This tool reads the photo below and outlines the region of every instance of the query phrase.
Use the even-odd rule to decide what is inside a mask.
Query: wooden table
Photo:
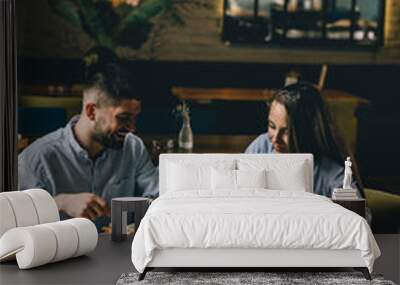
[[[357,118],[355,114],[356,109],[362,104],[367,104],[370,102],[363,98],[358,97],[341,90],[334,90],[326,89],[321,92],[322,96],[326,101],[335,119],[339,130],[353,153],[355,152],[357,133]],[[182,100],[188,100],[201,102],[214,100],[237,101],[268,101],[272,99],[273,95],[276,91],[275,89],[252,89],[230,88],[195,88],[173,87],[171,91],[173,95]]]
[[[157,166],[159,163],[159,155],[162,153],[243,153],[247,147],[257,136],[255,135],[194,135],[194,148],[190,151],[183,150],[178,148],[178,143],[177,136],[171,135],[165,135],[143,136],[138,135],[142,139],[147,148],[153,162]],[[166,144],[169,139],[174,140],[174,149],[166,149]],[[154,147],[152,143],[155,139],[162,147],[159,149]]]
[[[194,135],[194,141],[193,150],[190,152],[197,153],[243,153],[247,147],[258,135]],[[170,139],[174,140],[174,148],[172,152],[177,152],[175,153],[186,152],[178,148],[178,135],[148,135],[142,136],[138,135],[143,141],[150,151],[152,147],[152,141],[155,140],[162,143],[163,147],[162,152],[164,152],[165,145],[167,140]]]
[[[268,88],[262,89],[227,88],[196,88],[174,87],[171,90],[173,95],[182,100],[217,100],[240,101],[264,101],[272,99],[273,95],[277,90]],[[344,101],[358,103],[368,103],[368,100],[358,97],[344,91],[330,89],[326,89],[321,92],[322,97],[328,101],[335,101],[339,100]]]
[[[243,153],[247,147],[258,135],[194,135],[194,149],[190,152],[197,153]],[[148,148],[150,153],[152,150],[152,141],[156,140],[161,143],[162,147],[161,152],[166,152],[165,149],[166,141],[170,139],[174,140],[174,148],[171,152],[177,153],[186,152],[178,148],[178,140],[177,135],[161,135],[141,136],[139,133],[139,136],[143,141]]]

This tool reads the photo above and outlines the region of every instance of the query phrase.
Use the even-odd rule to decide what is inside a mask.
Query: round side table
[[[111,209],[112,235],[111,236],[112,241],[122,241],[127,239],[127,214],[134,211],[134,216],[135,230],[137,230],[139,226],[140,222],[144,216],[148,208],[150,203],[150,199],[142,197],[122,197],[118,198],[112,198]]]

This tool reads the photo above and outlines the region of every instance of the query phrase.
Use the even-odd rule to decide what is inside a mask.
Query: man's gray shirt
[[[106,148],[96,160],[90,159],[86,150],[81,147],[75,137],[72,128],[80,117],[76,115],[65,127],[51,133],[37,140],[21,153],[18,158],[19,190],[31,188],[43,188],[54,196],[61,193],[70,193],[91,192],[105,199],[110,207],[111,198],[123,196],[137,196],[154,197],[158,196],[158,168],[155,168],[141,139],[131,133],[127,135],[122,149],[117,150]]]

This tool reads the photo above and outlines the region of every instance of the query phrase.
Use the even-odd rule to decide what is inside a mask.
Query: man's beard
[[[95,126],[95,132],[92,136],[93,140],[97,142],[106,148],[116,149],[121,149],[123,146],[125,138],[125,136],[118,135],[118,133],[117,132],[113,133],[107,133],[103,131],[99,128]]]
[[[124,142],[124,138],[122,138],[116,134],[110,133],[112,134],[97,133],[93,135],[93,139],[99,143],[106,148],[117,149],[121,149],[123,146]]]

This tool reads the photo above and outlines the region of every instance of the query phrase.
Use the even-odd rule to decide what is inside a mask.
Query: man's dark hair
[[[137,88],[134,88],[130,74],[117,63],[112,62],[106,64],[98,65],[96,69],[92,69],[90,73],[87,76],[85,84],[85,90],[93,89],[97,89],[102,92],[105,96],[101,96],[99,100],[99,105],[118,105],[121,101],[126,100],[133,100],[131,99],[141,100],[140,93]]]

